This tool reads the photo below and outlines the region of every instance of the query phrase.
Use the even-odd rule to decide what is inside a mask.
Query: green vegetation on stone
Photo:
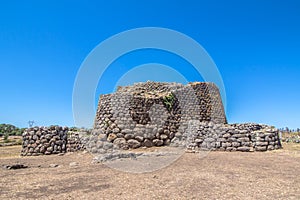
[[[175,102],[175,96],[171,93],[169,94],[168,95],[163,97],[163,102],[165,106],[166,106],[169,111],[171,110]]]

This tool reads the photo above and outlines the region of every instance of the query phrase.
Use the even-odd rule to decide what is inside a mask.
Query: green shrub
[[[165,106],[166,106],[169,111],[171,110],[175,102],[175,96],[171,93],[169,94],[168,95],[163,97],[163,102]]]
[[[9,134],[10,136],[12,135],[16,135],[21,136],[25,129],[26,128],[19,128],[13,125],[9,124],[0,124],[0,133],[4,134],[2,135]]]

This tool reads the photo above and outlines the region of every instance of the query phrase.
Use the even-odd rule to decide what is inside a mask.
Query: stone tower
[[[130,140],[138,141],[140,146],[161,145],[168,145],[176,136],[177,138],[184,134],[188,126],[189,121],[194,120],[202,122],[212,122],[216,124],[226,124],[227,122],[222,102],[219,91],[215,84],[202,82],[195,82],[184,85],[177,83],[148,82],[143,83],[137,83],[132,86],[121,87],[114,93],[100,96],[97,112],[94,125],[94,130],[102,134],[106,135],[108,140],[112,142],[118,138],[124,138],[130,144]]]

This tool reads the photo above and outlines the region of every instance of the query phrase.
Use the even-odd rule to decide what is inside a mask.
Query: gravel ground
[[[8,147],[0,147],[0,199],[116,199],[232,199],[300,199],[300,145],[286,144],[283,149],[269,152],[255,152],[251,153],[239,152],[210,152],[205,158],[199,154],[186,153],[170,165],[157,171],[142,173],[128,173],[111,168],[107,165],[99,163],[91,163],[93,156],[88,153],[70,153],[63,155],[54,155],[34,157],[19,157],[20,146]],[[22,164],[29,167],[24,169],[8,170],[4,166]],[[131,168],[135,167],[134,162],[144,160],[133,160]]]

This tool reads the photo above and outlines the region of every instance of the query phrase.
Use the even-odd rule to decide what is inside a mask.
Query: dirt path
[[[57,155],[33,157],[18,157],[19,147],[0,147],[0,199],[116,199],[231,199],[300,199],[300,145],[287,145],[284,150],[260,153],[224,152],[210,152],[207,157],[202,158],[197,154],[186,153],[171,165],[160,170],[148,173],[133,174],[115,170],[103,164],[91,164],[92,156],[87,153],[74,153],[61,156]],[[26,165],[30,168],[14,170],[7,170],[2,167],[17,163]]]

